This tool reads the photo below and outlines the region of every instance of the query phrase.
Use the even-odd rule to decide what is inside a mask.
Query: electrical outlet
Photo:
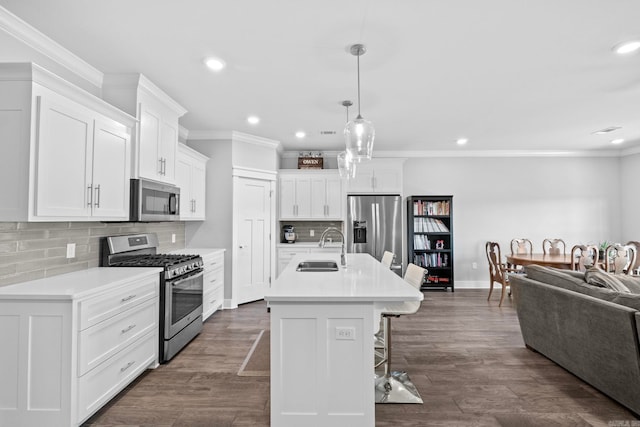
[[[176,243],[176,235],[177,234],[173,233],[171,235],[171,241],[172,243]]]
[[[66,258],[75,258],[76,243],[68,243],[67,246]]]
[[[472,269],[477,269],[477,262],[472,262]]]
[[[356,335],[355,328],[353,327],[336,327],[335,331],[337,340],[356,340]]]
[[[310,230],[310,237],[314,237],[315,236],[315,232],[314,230]]]

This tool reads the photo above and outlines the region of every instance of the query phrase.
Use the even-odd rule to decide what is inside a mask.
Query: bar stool
[[[383,325],[381,329],[383,333],[384,353],[385,356],[383,361],[384,369],[383,375],[377,377],[375,381],[375,399],[376,403],[423,403],[419,393],[405,371],[391,371],[391,317],[398,317],[402,315],[414,314],[419,310],[421,303],[418,301],[407,301],[405,302],[388,304],[382,310],[382,317]],[[404,276],[404,280],[420,290],[425,275],[427,270],[414,264],[410,263]]]
[[[395,257],[394,253],[393,253],[389,251],[384,251],[381,261],[382,264],[388,268],[390,268],[394,257]]]

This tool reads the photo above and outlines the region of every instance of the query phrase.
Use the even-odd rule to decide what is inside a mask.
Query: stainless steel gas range
[[[197,255],[183,255],[157,254],[158,242],[158,237],[154,233],[106,237],[101,240],[101,249],[100,266],[105,267],[160,267],[164,269],[160,274],[160,305],[159,358],[161,363],[167,362],[175,355],[202,330],[203,286],[203,262],[201,257]]]

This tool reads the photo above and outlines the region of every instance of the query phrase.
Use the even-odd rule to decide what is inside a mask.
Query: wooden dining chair
[[[543,254],[556,255],[561,255],[559,254],[566,255],[566,243],[561,239],[551,239],[545,238],[542,243],[543,249]]]
[[[532,243],[529,239],[525,238],[521,238],[519,239],[512,239],[510,245],[512,255],[517,254],[533,254],[533,247]]]
[[[518,273],[521,271],[506,265],[508,264],[502,263],[502,257],[500,247],[498,243],[488,241],[485,246],[486,253],[489,266],[490,286],[489,294],[487,300],[490,300],[495,282],[499,283],[502,287],[499,308],[502,304],[505,296],[507,286],[510,286],[507,273]],[[509,290],[509,296],[512,294]]]
[[[599,259],[599,251],[597,246],[593,245],[574,245],[571,250],[570,254],[572,260],[571,269],[577,271],[585,271],[589,268],[593,266],[597,266]]]
[[[637,253],[635,245],[628,245],[614,244],[608,246],[605,250],[604,257],[605,271],[616,274],[625,274],[630,275],[632,274],[632,270],[636,263]]]
[[[625,244],[627,245],[631,245],[635,247],[636,249],[636,261],[632,268],[631,269],[631,274],[636,275],[640,275],[640,254],[639,256],[638,252],[640,249],[640,242],[636,241],[630,241]]]

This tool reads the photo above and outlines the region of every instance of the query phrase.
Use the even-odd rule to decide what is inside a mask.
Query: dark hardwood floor
[[[498,295],[488,303],[485,290],[460,290],[453,292],[427,292],[421,309],[417,314],[393,320],[393,367],[397,370],[406,370],[423,397],[425,404],[376,404],[376,426],[521,426],[525,427],[570,426],[640,426],[632,413],[544,357],[525,348],[520,333],[515,311],[509,299],[498,309]],[[176,427],[269,426],[269,377],[240,377],[236,373],[261,329],[269,329],[269,316],[263,301],[216,313],[206,322],[202,333],[170,363],[148,371],[89,420],[84,426],[168,426]]]

